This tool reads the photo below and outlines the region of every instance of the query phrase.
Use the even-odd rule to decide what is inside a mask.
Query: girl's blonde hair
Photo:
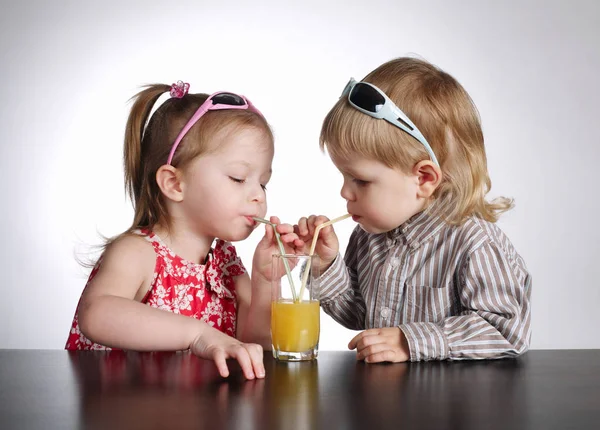
[[[152,116],[144,130],[150,111],[157,100],[164,92],[170,91],[171,86],[159,84],[150,85],[133,97],[134,102],[126,126],[124,149],[125,188],[134,206],[134,219],[131,226],[126,233],[142,228],[151,229],[158,223],[163,223],[168,228],[171,221],[168,214],[164,197],[156,181],[156,174],[159,168],[166,163],[172,146],[178,134],[204,101],[208,98],[208,94],[187,94],[180,98],[172,98],[163,103]],[[197,121],[181,141],[170,164],[182,170],[197,157],[218,149],[212,143],[212,138],[221,130],[233,131],[243,127],[251,127],[264,131],[273,146],[274,137],[266,120],[260,115],[249,110],[220,110],[208,112]]]
[[[363,80],[380,88],[417,126],[430,144],[439,162],[443,175],[442,182],[433,195],[433,199],[447,199],[452,202],[444,215],[446,221],[452,224],[462,224],[468,217],[473,215],[491,222],[496,222],[500,214],[512,208],[513,200],[501,197],[489,202],[484,199],[491,187],[491,182],[488,174],[483,135],[478,111],[471,98],[461,85],[451,76],[428,62],[415,58],[403,57],[385,63],[366,76]],[[379,161],[392,168],[398,168],[408,174],[415,164],[429,157],[422,144],[406,133],[384,120],[378,120],[360,112],[350,105],[346,97],[342,97],[329,112],[324,121],[320,137],[320,147],[327,150],[331,155],[342,158],[355,155]]]
[[[127,122],[124,143],[124,161],[125,189],[134,206],[134,218],[132,224],[125,232],[113,237],[102,236],[103,244],[91,247],[94,254],[101,253],[117,239],[138,229],[151,229],[160,222],[168,229],[171,222],[167,209],[165,199],[156,181],[156,174],[159,168],[166,163],[172,146],[179,133],[204,101],[208,98],[208,94],[187,94],[180,98],[169,98],[148,118],[154,105],[162,94],[170,91],[171,86],[162,84],[147,85],[132,98],[133,104]],[[213,141],[214,136],[220,131],[233,132],[240,128],[251,127],[264,131],[272,146],[275,139],[268,124],[262,116],[249,110],[220,110],[207,112],[196,122],[181,141],[170,164],[182,170],[198,156],[218,150]],[[96,266],[97,260],[76,254],[75,258],[83,266],[89,268]]]

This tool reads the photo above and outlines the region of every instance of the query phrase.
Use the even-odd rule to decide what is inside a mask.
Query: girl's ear
[[[442,172],[439,166],[438,166],[430,160],[423,160],[415,165],[413,168],[413,173],[418,179],[417,197],[427,199],[432,196],[434,192],[440,184],[442,180]]]
[[[162,165],[158,170],[156,174],[156,181],[162,193],[169,199],[175,202],[181,202],[183,199],[183,186],[180,172],[174,167],[170,165]]]

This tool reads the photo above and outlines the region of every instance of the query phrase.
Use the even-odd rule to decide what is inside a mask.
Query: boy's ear
[[[156,181],[162,193],[169,199],[175,202],[181,202],[183,199],[183,186],[180,172],[176,168],[171,165],[162,165],[158,170],[156,174]]]
[[[438,166],[430,160],[423,160],[415,165],[413,168],[413,173],[418,179],[418,184],[417,197],[426,199],[432,196],[434,192],[440,184],[442,180],[442,172],[439,166]]]

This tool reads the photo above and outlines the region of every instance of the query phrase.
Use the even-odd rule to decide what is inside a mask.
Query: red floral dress
[[[173,253],[152,231],[139,230],[134,233],[141,235],[151,243],[156,253],[156,262],[153,281],[149,290],[141,302],[152,307],[196,318],[231,336],[235,336],[237,306],[234,277],[244,274],[246,270],[231,243],[218,239],[210,252],[204,265],[187,261]],[[76,311],[65,349],[72,350],[111,349],[111,348],[95,343],[85,337],[80,331],[78,321],[78,311]],[[101,257],[90,275],[86,287],[95,276],[103,259]]]

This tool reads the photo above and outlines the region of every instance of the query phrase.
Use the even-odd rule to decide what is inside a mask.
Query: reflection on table
[[[316,361],[292,363],[277,362],[266,352],[265,357],[267,376],[264,380],[245,381],[238,366],[230,361],[232,375],[225,380],[219,376],[213,363],[186,353],[85,352],[0,350],[0,420],[3,428],[52,429],[133,429],[239,428],[244,429],[378,429],[419,428],[448,429],[538,429],[595,428],[600,421],[600,351],[533,351],[518,359],[475,362],[437,362],[369,365],[355,360],[355,353],[322,351]]]

